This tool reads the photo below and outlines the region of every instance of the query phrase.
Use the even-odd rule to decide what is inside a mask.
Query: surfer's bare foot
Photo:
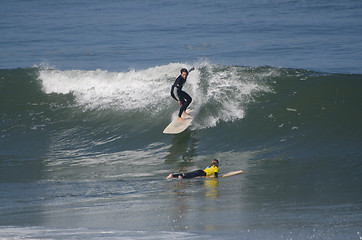
[[[178,120],[184,121],[186,120],[180,117],[178,117]]]
[[[179,174],[178,179],[182,179],[182,176],[180,175]]]
[[[170,179],[173,178],[172,172],[171,174],[169,174],[166,178],[166,179]]]
[[[186,112],[187,111],[182,111],[184,112],[182,113],[188,116],[189,116],[191,115]]]

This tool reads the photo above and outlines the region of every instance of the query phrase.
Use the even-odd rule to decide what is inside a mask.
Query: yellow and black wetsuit
[[[195,171],[182,174],[173,174],[174,179],[175,178],[177,178],[180,176],[185,179],[188,178],[192,178],[204,176],[210,177],[213,176],[216,178],[218,177],[218,167],[214,165],[208,167],[203,170],[197,170]]]
[[[203,170],[206,174],[207,177],[213,176],[217,178],[218,176],[218,170],[219,170],[217,166],[213,165],[211,166],[210,166],[206,168]]]

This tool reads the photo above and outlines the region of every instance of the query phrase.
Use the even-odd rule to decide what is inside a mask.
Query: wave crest
[[[171,63],[167,65],[158,66],[139,71],[133,70],[126,72],[110,72],[103,70],[90,71],[76,70],[63,71],[54,69],[44,68],[40,69],[39,76],[45,93],[70,94],[74,95],[77,103],[87,109],[113,109],[117,111],[136,111],[155,116],[160,113],[175,117],[179,105],[170,97],[170,89],[181,68],[185,67],[189,68],[192,65],[181,63]],[[190,74],[184,88],[193,98],[192,107],[199,113],[193,127],[197,129],[216,126],[219,121],[227,122],[244,118],[248,104],[253,100],[254,93],[269,92],[270,90],[266,83],[267,78],[278,74],[277,70],[272,68],[263,68],[257,69],[244,67],[215,65],[205,62],[198,65],[196,70]]]

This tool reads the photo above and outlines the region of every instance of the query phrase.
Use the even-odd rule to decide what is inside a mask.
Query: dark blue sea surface
[[[288,0],[280,1],[261,0],[255,1],[240,1],[236,0],[220,1],[108,1],[82,0],[44,1],[3,1],[0,11],[0,68],[6,69],[10,68],[27,67],[44,63],[59,69],[74,69],[93,70],[98,69],[117,71],[131,68],[142,69],[175,62],[194,62],[204,58],[214,63],[226,65],[289,67],[340,73],[362,73],[362,27],[361,20],[362,2],[358,0],[336,1],[292,1]]]
[[[59,239],[296,239],[361,239],[362,199],[362,97],[361,16],[362,1],[137,1],[2,1],[0,12],[0,238]],[[170,97],[170,88],[182,67],[197,67],[189,76],[183,89],[193,97],[194,121],[186,131],[178,135],[166,135],[161,132],[178,113],[178,104]],[[214,157],[220,160],[220,174],[241,169],[243,174],[225,178],[203,178],[184,180],[165,180],[169,172],[185,172],[206,167]]]

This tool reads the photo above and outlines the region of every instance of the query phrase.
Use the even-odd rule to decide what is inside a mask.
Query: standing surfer
[[[171,91],[171,96],[178,102],[180,106],[180,110],[178,115],[178,119],[184,121],[186,121],[185,120],[181,118],[182,114],[190,115],[186,113],[187,106],[188,107],[189,106],[192,100],[192,99],[186,92],[182,91],[182,88],[186,81],[188,74],[196,68],[192,67],[189,71],[185,68],[181,68],[181,73],[172,86]]]

